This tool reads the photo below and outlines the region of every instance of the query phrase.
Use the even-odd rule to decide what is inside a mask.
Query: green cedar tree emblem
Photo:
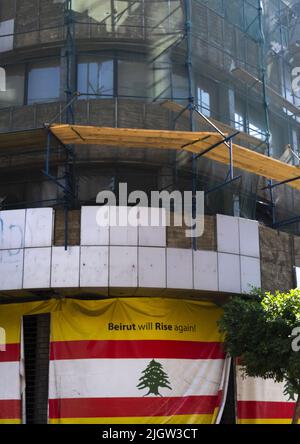
[[[163,396],[159,392],[159,387],[166,388],[172,390],[169,384],[168,375],[165,373],[161,364],[153,359],[149,364],[146,369],[142,372],[143,374],[139,380],[139,384],[137,386],[138,389],[141,390],[148,388],[148,392],[145,396],[152,394],[156,396]]]

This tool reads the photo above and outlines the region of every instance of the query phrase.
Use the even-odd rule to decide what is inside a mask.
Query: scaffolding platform
[[[49,133],[55,144],[58,142],[64,146],[75,145],[94,145],[106,147],[125,148],[163,149],[180,151],[184,150],[197,155],[203,155],[212,160],[229,165],[231,160],[226,142],[231,136],[224,137],[216,132],[166,131],[122,128],[112,128],[63,124],[32,130],[0,134],[0,151],[15,149],[22,151],[26,148],[40,148],[46,147]],[[282,162],[233,143],[232,147],[233,167],[279,182],[284,182],[291,187],[300,190],[300,168]]]

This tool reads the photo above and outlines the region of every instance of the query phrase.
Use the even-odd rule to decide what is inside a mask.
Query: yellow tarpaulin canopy
[[[215,144],[220,143],[220,145],[203,155],[208,158],[224,164],[230,164],[229,148],[223,143],[223,136],[215,132],[164,131],[160,130],[131,129],[125,128],[112,128],[61,124],[53,125],[49,128],[41,128],[34,130],[0,134],[0,151],[7,154],[12,151],[17,152],[22,152],[26,149],[45,149],[47,142],[47,131],[51,131],[55,137],[52,143],[56,145],[58,141],[65,145],[94,145],[106,147],[155,149],[182,150],[188,151],[199,155]],[[287,181],[300,176],[300,168],[293,166],[238,145],[233,143],[233,161],[234,167],[278,182]],[[296,189],[300,190],[300,180],[296,180],[287,184]]]
[[[151,130],[119,128],[110,128],[90,126],[70,125],[53,125],[50,129],[53,134],[64,144],[89,145],[97,145],[124,148],[139,148],[185,150],[196,154],[200,154],[213,145],[223,140],[222,136],[214,132],[192,132]],[[279,161],[241,146],[233,144],[233,162],[235,167],[260,176],[280,182],[292,179],[300,176],[300,168],[293,166]],[[222,142],[219,146],[205,154],[206,157],[224,164],[229,164],[230,160],[229,151],[228,147]],[[288,183],[291,187],[300,190],[300,180]]]

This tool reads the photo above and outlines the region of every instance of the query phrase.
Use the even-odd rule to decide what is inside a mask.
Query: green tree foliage
[[[284,394],[289,396],[292,401],[296,399],[293,423],[297,423],[300,416],[300,353],[292,345],[296,338],[293,335],[293,330],[300,326],[300,290],[292,290],[288,293],[282,293],[278,291],[274,294],[269,292],[265,293],[255,289],[250,297],[242,296],[233,298],[224,307],[224,314],[220,322],[220,330],[225,336],[225,348],[232,357],[240,358],[243,374],[252,377],[270,378],[277,382],[285,382],[285,389]]]
[[[148,392],[145,396],[152,394],[156,396],[163,396],[159,392],[159,387],[166,388],[172,390],[169,384],[170,384],[167,374],[165,373],[161,364],[153,359],[142,373],[144,375],[139,379],[139,383],[137,386],[139,390],[143,389],[148,388]]]

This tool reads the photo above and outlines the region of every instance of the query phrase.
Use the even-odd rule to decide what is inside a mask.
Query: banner
[[[269,379],[265,380],[261,378],[243,378],[239,365],[237,368],[237,405],[238,423],[243,424],[290,424],[292,420],[295,405],[295,401],[289,401],[288,397],[284,396],[284,383],[276,383],[272,380]]]
[[[172,299],[150,298],[124,298],[108,300],[95,301],[63,300],[59,311],[53,313],[51,319],[51,344],[49,390],[49,423],[98,423],[165,424],[169,423],[186,424],[212,423],[216,421],[223,394],[222,385],[224,381],[225,357],[222,347],[222,337],[218,332],[217,323],[222,311],[213,304]]]
[[[40,302],[0,305],[0,328],[2,333],[2,337],[0,355],[0,424],[17,424],[22,422],[22,395],[24,395],[25,382],[24,367],[22,359],[21,340],[21,335],[22,317],[25,315],[47,313],[53,311],[59,302],[55,301],[48,301],[46,302]]]

